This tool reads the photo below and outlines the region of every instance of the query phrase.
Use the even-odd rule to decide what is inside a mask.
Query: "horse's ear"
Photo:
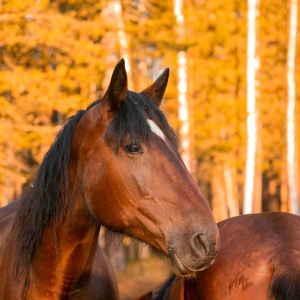
[[[108,111],[112,112],[113,111],[117,111],[120,107],[125,98],[127,91],[127,76],[125,67],[125,63],[124,59],[121,59],[115,67],[111,79],[109,86],[103,98],[103,100],[107,102],[108,107]]]
[[[146,95],[158,106],[159,106],[161,102],[167,86],[169,75],[169,68],[166,68],[162,74],[157,78],[155,82],[144,90],[141,92]]]

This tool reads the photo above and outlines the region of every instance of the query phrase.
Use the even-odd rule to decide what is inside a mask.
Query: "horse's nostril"
[[[197,256],[201,257],[205,255],[205,253],[208,253],[209,251],[208,241],[207,240],[205,236],[202,232],[197,232],[191,237],[190,241],[191,247]]]

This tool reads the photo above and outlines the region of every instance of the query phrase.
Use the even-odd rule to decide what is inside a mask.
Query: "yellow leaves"
[[[103,49],[99,43],[103,31],[98,15],[94,15],[96,21],[77,19],[68,14],[62,14],[55,6],[46,1],[22,1],[12,0],[13,5],[5,5],[1,19],[0,45],[3,61],[0,77],[0,127],[2,134],[0,140],[0,147],[6,148],[6,144],[9,140],[13,156],[18,156],[27,163],[33,161],[40,163],[46,151],[54,139],[58,129],[55,122],[60,122],[73,114],[80,108],[85,108],[91,100],[90,83],[95,82],[99,87],[103,70],[100,66]]]
[[[61,0],[57,1],[43,0],[11,0],[3,2],[0,18],[1,26],[0,36],[1,58],[0,83],[0,129],[3,134],[0,138],[0,149],[11,135],[15,146],[15,154],[27,150],[32,153],[32,159],[40,162],[45,151],[40,148],[49,146],[57,129],[54,115],[58,115],[61,121],[79,109],[84,108],[101,93],[103,77],[106,71],[119,57],[119,45],[117,37],[117,26],[109,10],[109,1]],[[192,128],[196,151],[196,160],[202,160],[209,165],[213,157],[225,161],[228,156],[241,170],[245,160],[246,74],[247,27],[247,5],[245,1],[218,0],[214,1],[186,1],[183,10],[185,21],[183,35],[178,43],[175,38],[176,22],[173,12],[172,1],[138,1],[142,8],[135,7],[135,2],[122,2],[125,31],[129,42],[128,51],[132,65],[134,88],[142,89],[166,67],[171,67],[169,83],[163,104],[169,119],[175,130],[179,130],[177,95],[177,67],[176,56],[179,48],[183,47],[187,52],[188,96],[193,123]],[[287,9],[285,1],[269,0],[261,3],[259,21],[259,41],[257,48],[260,58],[260,67],[258,75],[258,106],[264,160],[273,160],[277,173],[284,150],[286,91],[285,81],[287,34]],[[296,75],[296,86],[300,86],[300,77]],[[7,128],[12,128],[13,136]],[[298,126],[300,112],[298,107]],[[296,74],[300,74],[298,65]],[[298,46],[297,58],[300,51]]]

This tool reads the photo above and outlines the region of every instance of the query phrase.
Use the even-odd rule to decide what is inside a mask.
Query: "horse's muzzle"
[[[197,232],[193,234],[189,241],[189,248],[179,246],[171,243],[168,244],[168,251],[169,257],[171,261],[174,273],[179,276],[186,277],[193,276],[194,272],[201,271],[209,267],[214,261],[216,257],[217,253],[219,249],[219,240],[217,244],[211,244],[203,232]]]

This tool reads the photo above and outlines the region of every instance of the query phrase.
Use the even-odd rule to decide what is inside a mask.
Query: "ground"
[[[158,258],[153,257],[145,259],[128,263],[123,271],[116,271],[116,273],[120,294],[120,300],[133,300],[142,295],[150,291],[156,291],[168,277],[170,273],[170,270],[166,263]]]

